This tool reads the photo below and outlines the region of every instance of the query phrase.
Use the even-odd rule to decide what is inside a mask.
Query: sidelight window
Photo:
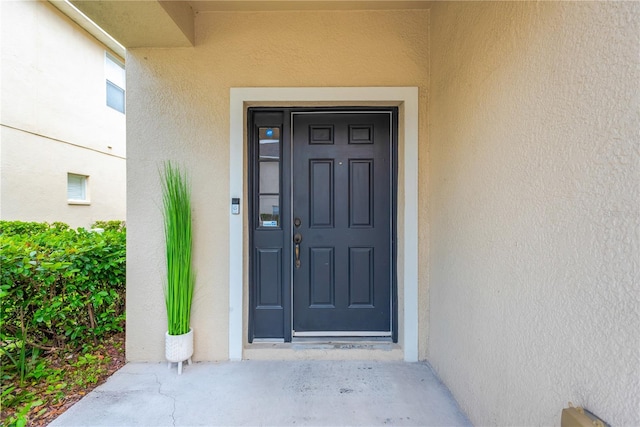
[[[280,159],[281,147],[280,128],[274,127],[260,127],[258,131],[259,133],[259,154],[258,163],[259,185],[258,191],[259,207],[259,227],[270,228],[280,228],[280,214],[279,210],[280,202],[281,174]]]

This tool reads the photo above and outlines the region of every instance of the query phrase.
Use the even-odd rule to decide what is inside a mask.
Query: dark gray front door
[[[301,112],[292,114],[292,214],[293,298],[293,328],[295,336],[355,334],[391,335],[392,261],[393,174],[392,115],[389,111],[375,112]]]

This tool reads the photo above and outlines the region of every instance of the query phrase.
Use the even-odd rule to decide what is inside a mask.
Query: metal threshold
[[[310,337],[302,336],[303,337],[296,336],[292,338],[292,343],[324,343],[328,344],[335,343],[359,343],[357,344],[366,343],[392,343],[392,340],[390,336],[370,336],[366,337],[360,336],[308,336]]]
[[[295,331],[295,329],[292,333],[294,337],[391,337],[392,333],[389,331]]]

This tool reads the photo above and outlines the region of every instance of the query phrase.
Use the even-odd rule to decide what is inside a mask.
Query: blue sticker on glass
[[[273,129],[267,129],[266,132],[266,136],[270,138],[273,137],[274,133]]]

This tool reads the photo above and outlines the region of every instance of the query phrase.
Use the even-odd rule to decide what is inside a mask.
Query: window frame
[[[67,203],[70,205],[91,205],[89,187],[89,176],[87,175],[69,172],[67,174]],[[80,178],[80,184],[82,187],[82,193],[83,199],[73,198],[70,197],[70,192],[72,181],[69,179],[74,178]]]
[[[126,107],[126,83],[125,66],[119,59],[107,52],[105,52],[105,78],[106,82],[105,89],[105,97],[107,106],[125,115]],[[110,94],[114,93],[114,90],[121,94],[121,99],[117,99],[115,103],[112,95],[110,98]],[[113,72],[114,66],[123,70],[120,76]]]

